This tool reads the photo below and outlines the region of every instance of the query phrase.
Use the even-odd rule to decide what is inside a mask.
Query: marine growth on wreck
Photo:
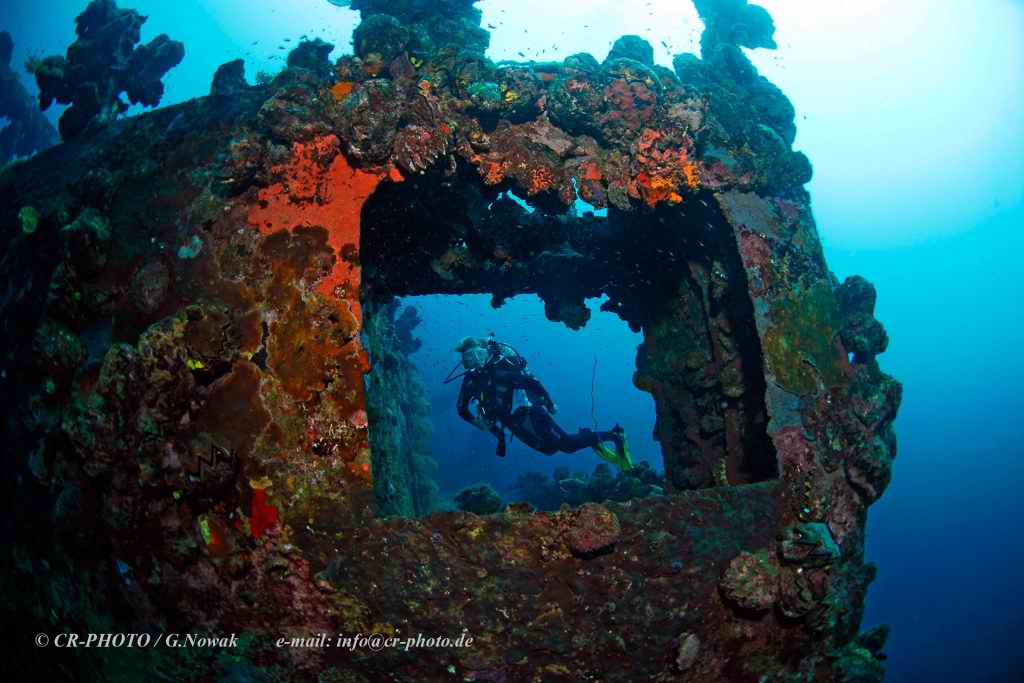
[[[877,362],[889,339],[874,314],[875,288],[860,276],[839,283],[826,265],[805,188],[812,164],[794,149],[795,111],[783,93],[755,70],[742,48],[773,49],[774,26],[766,11],[743,0],[693,0],[704,25],[700,57],[680,53],[671,70],[655,64],[647,41],[624,35],[603,61],[583,52],[559,62],[496,63],[485,56],[490,37],[472,0],[351,0],[361,17],[350,53],[330,62],[333,46],[320,39],[297,41],[281,72],[250,86],[240,60],[217,69],[208,96],[123,119],[128,103],[159,104],[163,78],[189,47],[165,35],[141,43],[142,16],[109,0],[93,0],[76,21],[77,39],[67,52],[35,61],[40,105],[69,104],[60,120],[60,143],[0,173],[0,329],[6,342],[3,369],[4,511],[3,612],[24,634],[109,632],[237,636],[236,646],[69,649],[11,648],[7,664],[18,675],[42,680],[577,681],[881,681],[885,628],[859,632],[865,595],[876,569],[863,559],[865,515],[889,484],[901,387]],[[495,306],[520,293],[540,296],[547,318],[577,330],[589,321],[585,299],[606,294],[605,308],[642,335],[633,382],[654,400],[662,475],[645,466],[624,489],[562,471],[553,479],[579,493],[544,504],[544,482],[523,479],[520,501],[501,507],[486,490],[468,491],[461,511],[438,511],[429,415],[415,362],[415,314],[399,311],[398,296],[489,293]],[[473,639],[464,647],[280,647],[280,638],[449,636]],[[604,212],[570,212],[578,198]]]

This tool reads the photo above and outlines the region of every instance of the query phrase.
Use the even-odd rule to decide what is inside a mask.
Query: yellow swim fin
[[[620,462],[619,468],[622,472],[627,473],[634,468],[634,464],[631,458],[627,439],[624,433],[622,435],[622,452],[618,454]]]
[[[616,452],[599,443],[591,447],[594,452],[602,459],[620,469],[621,469],[620,458]]]
[[[628,445],[624,449],[624,453],[620,454],[615,450],[609,448],[603,444],[598,443],[591,448],[599,457],[613,465],[619,470],[624,473],[628,472],[634,467],[628,451]]]

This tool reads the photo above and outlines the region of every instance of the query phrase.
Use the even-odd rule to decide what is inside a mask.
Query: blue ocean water
[[[555,419],[570,434],[582,427],[607,431],[617,422],[625,428],[633,461],[647,460],[656,470],[663,471],[659,447],[652,436],[655,417],[653,397],[632,385],[637,347],[643,335],[631,332],[625,322],[613,314],[599,311],[601,299],[587,300],[593,317],[579,332],[545,319],[543,303],[536,295],[518,295],[496,310],[490,306],[490,295],[430,296],[403,298],[403,304],[416,306],[424,321],[413,333],[423,341],[423,347],[412,356],[425,378],[432,407],[435,453],[443,466],[438,478],[443,492],[455,493],[464,486],[485,481],[500,490],[514,483],[520,473],[537,470],[550,476],[560,465],[589,473],[603,461],[588,448],[573,454],[543,455],[512,439],[505,460],[495,458],[495,438],[468,425],[454,411],[461,379],[444,386],[443,379],[460,358],[452,349],[464,335],[485,336],[493,332],[497,340],[510,344],[528,360],[528,367],[550,392],[558,408]]]
[[[1024,248],[1024,212],[1018,203],[960,234],[908,246],[854,251],[834,249],[826,253],[837,274],[862,273],[880,287],[878,313],[893,340],[880,362],[904,383],[904,400],[895,427],[900,443],[889,491],[869,510],[867,558],[880,566],[878,578],[868,593],[865,627],[884,622],[891,623],[889,680],[980,681],[1004,682],[1024,680],[1024,653],[1017,643],[1024,630],[1024,600],[1019,591],[1020,564],[1024,556],[1024,510],[1020,505],[1024,476],[1024,400],[1020,391],[1024,383],[1024,328],[1019,256]]]
[[[810,188],[828,262],[840,279],[856,273],[869,278],[880,292],[877,313],[893,341],[879,362],[906,386],[896,429],[900,442],[892,486],[869,513],[867,557],[881,568],[869,595],[864,625],[892,624],[888,681],[1024,681],[1024,652],[1016,643],[1024,628],[1019,565],[1024,556],[1020,494],[1024,487],[1023,310],[1020,260],[1024,249],[1024,4],[1017,0],[932,0],[839,2],[767,0],[761,3],[776,17],[778,52],[751,51],[756,66],[788,94],[799,112],[797,145],[816,165]],[[564,427],[592,426],[590,397],[593,357],[598,357],[593,410],[601,428],[616,419],[626,426],[636,455],[657,464],[652,401],[630,385],[638,336],[608,314],[599,314],[579,333],[543,320],[541,303],[533,297],[518,297],[495,312],[484,297],[419,298],[424,323],[416,333],[426,341],[419,360],[431,390],[438,444],[459,444],[460,461],[442,459],[442,466],[468,483],[485,480],[500,488],[528,468],[548,471],[564,461],[533,454],[514,442],[505,461],[493,457],[493,440],[461,423],[451,410],[457,383],[444,388],[440,381],[456,359],[450,349],[462,335],[492,331],[521,350],[555,396]],[[166,105],[205,94],[218,64],[245,55],[248,77],[280,67],[288,45],[304,34],[334,42],[344,52],[357,14],[323,0],[181,0],[175,3],[123,0],[149,17],[143,40],[164,32],[186,44],[186,60],[167,77]],[[491,58],[559,59],[581,50],[603,57],[613,39],[628,32],[644,36],[655,46],[657,62],[667,65],[675,52],[695,51],[702,26],[688,2],[668,0],[641,3],[622,0],[483,0],[485,22],[494,26]],[[85,6],[83,0],[9,0],[0,6],[0,27],[14,35],[16,65],[29,56],[62,52],[73,39],[73,17]],[[599,460],[587,451],[577,455],[581,468],[589,470]]]

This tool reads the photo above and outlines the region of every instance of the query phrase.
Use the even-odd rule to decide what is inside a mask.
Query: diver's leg
[[[558,438],[548,430],[538,425],[534,413],[525,407],[519,407],[510,418],[509,427],[513,435],[528,446],[547,455],[552,455],[558,451]]]
[[[568,453],[572,453],[583,448],[592,447],[600,443],[607,441],[616,441],[616,433],[612,431],[601,431],[595,432],[587,428],[581,428],[577,434],[570,434],[563,432],[559,442],[561,450]]]
[[[573,453],[584,448],[593,447],[602,441],[611,439],[611,432],[594,432],[586,428],[582,428],[575,434],[569,434],[557,424],[546,410],[537,406],[530,412],[531,419],[541,435],[559,451],[567,453]]]
[[[577,434],[564,434],[559,441],[559,449],[564,452],[569,453],[573,453],[584,448],[596,446],[600,441],[599,434],[585,428],[581,428]]]
[[[568,453],[573,453],[583,448],[591,447],[597,455],[622,471],[629,471],[634,467],[625,438],[624,430],[617,423],[611,430],[595,432],[587,428],[580,428],[577,434],[568,434],[554,421],[546,411],[538,409],[536,414],[531,413],[533,423],[539,427],[543,427],[553,437],[557,437],[557,450]],[[602,444],[608,440],[615,444],[614,452]]]
[[[569,434],[557,424],[546,410],[535,404],[529,409],[522,407],[516,410],[512,417],[511,430],[516,437],[534,449],[548,455],[559,452],[574,453],[584,448],[593,447],[605,441],[615,441],[617,446],[620,442],[620,432],[613,430],[595,432],[587,428],[582,428],[575,434]]]

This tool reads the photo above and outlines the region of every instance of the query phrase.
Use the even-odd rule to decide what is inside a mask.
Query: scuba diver
[[[458,365],[450,371],[445,383],[464,377],[457,403],[458,414],[465,420],[483,431],[491,432],[498,440],[496,454],[502,457],[506,454],[505,433],[506,428],[523,443],[548,456],[559,452],[572,453],[590,446],[598,456],[625,472],[633,467],[624,431],[617,423],[609,431],[594,431],[581,427],[576,434],[568,434],[550,417],[557,412],[557,407],[548,392],[526,366],[526,360],[512,347],[489,338],[471,336],[464,339],[453,349],[462,355],[461,365],[466,372],[452,377]],[[602,444],[611,441],[614,445],[614,450]],[[475,405],[475,414],[469,409]]]

